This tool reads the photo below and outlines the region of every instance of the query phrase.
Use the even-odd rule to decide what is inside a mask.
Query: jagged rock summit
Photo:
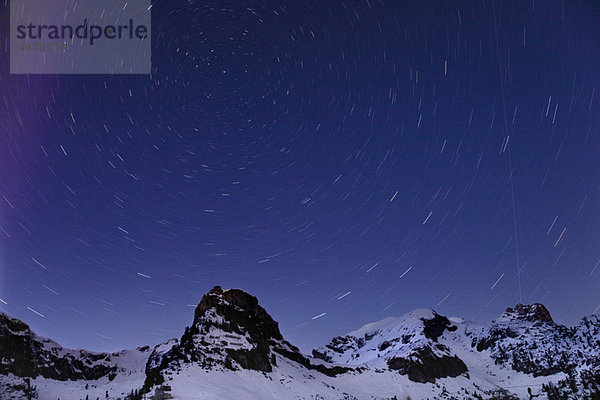
[[[533,322],[554,323],[554,322],[549,312],[544,305],[539,303],[535,303],[531,305],[524,305],[519,303],[513,308],[507,308],[500,318],[508,320],[517,320]]]
[[[220,286],[216,286],[203,296],[194,313],[194,322],[193,326],[197,328],[214,326],[227,332],[242,334],[246,331],[254,340],[265,339],[283,340],[278,324],[258,303],[257,298],[239,289],[231,289],[224,291]]]

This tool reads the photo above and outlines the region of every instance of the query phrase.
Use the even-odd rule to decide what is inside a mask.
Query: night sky
[[[279,323],[285,337],[305,351],[369,322],[424,307],[486,323],[520,301],[545,303],[557,322],[573,325],[581,316],[600,311],[600,6],[596,1],[421,1],[377,0],[261,1],[156,1],[152,8],[152,75],[8,75],[8,4],[0,4],[0,310],[27,322],[36,332],[69,347],[113,351],[180,337],[203,293],[217,285],[240,288],[253,294]]]

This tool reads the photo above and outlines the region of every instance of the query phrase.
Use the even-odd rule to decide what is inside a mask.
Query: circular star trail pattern
[[[180,336],[202,294],[215,285],[240,288],[254,294],[280,324],[285,336],[306,350],[368,322],[421,307],[433,307],[442,313],[486,321],[520,301],[519,276],[523,303],[544,302],[558,322],[569,324],[598,310],[600,275],[599,227],[600,9],[594,2],[350,1],[157,1],[152,8],[152,76],[9,75],[6,40],[0,70],[0,309],[29,323],[39,333],[69,346],[111,351]],[[8,22],[6,4],[0,14]]]

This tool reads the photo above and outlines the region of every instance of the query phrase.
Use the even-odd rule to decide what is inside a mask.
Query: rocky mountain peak
[[[248,333],[252,338],[264,340],[273,339],[279,340],[283,339],[278,324],[258,303],[257,298],[239,289],[223,290],[220,286],[216,286],[203,296],[195,311],[194,318],[194,327],[201,332],[205,332],[211,327],[216,327],[226,332],[232,332],[244,335]]]
[[[146,388],[164,382],[165,376],[177,371],[184,364],[195,364],[205,369],[232,370],[252,370],[271,373],[277,364],[277,354],[310,370],[316,370],[328,376],[335,376],[351,369],[343,367],[327,367],[320,364],[314,364],[297,349],[283,338],[278,325],[258,302],[257,298],[239,289],[223,290],[220,286],[216,286],[203,296],[195,310],[193,324],[186,328],[181,339],[156,347],[150,356],[146,368]]]
[[[15,318],[13,318],[5,314],[0,312],[0,335],[23,333],[29,333],[30,329],[27,324]]]
[[[105,353],[97,353],[80,350],[65,349],[51,340],[37,336],[26,323],[0,312],[0,375],[10,373],[19,377],[35,378],[40,376],[49,379],[60,381],[65,381],[81,379],[98,379],[106,376],[115,378],[117,367],[109,361],[112,355]]]
[[[185,329],[183,336],[168,348],[157,347],[150,357],[146,370],[147,377],[146,386],[163,382],[164,378],[163,374],[178,368],[181,363],[193,363],[207,369],[227,369],[232,370],[245,369],[271,372],[275,360],[270,347],[283,339],[277,323],[258,303],[257,298],[239,289],[223,290],[220,286],[216,286],[204,295],[195,310],[193,324]]]
[[[524,305],[519,303],[513,308],[507,308],[501,317],[503,319],[516,320],[532,322],[537,322],[552,323],[554,322],[549,312],[544,305],[539,303],[535,303],[530,305]]]

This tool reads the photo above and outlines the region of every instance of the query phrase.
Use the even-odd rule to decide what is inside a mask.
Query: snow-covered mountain
[[[520,305],[509,309],[490,324],[484,325],[458,318],[448,318],[428,309],[416,310],[398,318],[386,318],[334,339],[324,347],[313,350],[312,356],[304,355],[281,335],[278,325],[258,303],[256,298],[238,289],[224,290],[217,286],[203,297],[195,312],[193,322],[179,339],[173,339],[152,348],[146,347],[109,354],[65,349],[53,341],[36,336],[23,322],[0,313],[0,400],[36,398],[41,400],[150,398],[157,399],[397,399],[600,399],[600,317],[585,317],[575,328],[555,324],[542,304]]]
[[[121,387],[142,387],[144,380],[147,360],[152,350],[149,346],[113,353],[97,353],[84,350],[73,350],[64,348],[52,340],[40,337],[31,331],[28,325],[19,320],[0,313],[0,400],[13,399],[26,399],[38,393],[40,399],[84,399],[87,393],[90,398],[106,398],[106,393],[114,393],[113,399],[121,396],[117,394]]]

